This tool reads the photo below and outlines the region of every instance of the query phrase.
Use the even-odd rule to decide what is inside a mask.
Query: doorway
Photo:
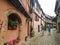
[[[38,25],[38,32],[40,32],[40,25]]]

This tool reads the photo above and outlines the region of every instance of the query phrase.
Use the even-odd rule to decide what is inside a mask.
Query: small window
[[[39,21],[39,18],[36,14],[35,19],[35,21]]]
[[[40,16],[43,18],[43,15]]]
[[[38,25],[38,32],[40,32],[40,25]]]

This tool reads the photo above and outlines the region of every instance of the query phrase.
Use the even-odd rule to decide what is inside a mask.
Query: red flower
[[[9,44],[7,45],[13,45],[13,41],[11,41],[7,43]]]
[[[21,40],[18,38],[17,37],[16,42],[19,42]]]

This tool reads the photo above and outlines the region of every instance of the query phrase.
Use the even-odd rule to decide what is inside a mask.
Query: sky
[[[43,9],[44,13],[50,15],[50,16],[54,16],[55,18],[56,15],[54,11],[55,10],[55,6],[56,0],[38,0],[40,4],[42,9]]]

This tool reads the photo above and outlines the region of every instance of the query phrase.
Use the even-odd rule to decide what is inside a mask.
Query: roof
[[[35,0],[35,3],[38,5],[36,6],[40,8],[38,9],[41,9],[41,5],[39,4],[38,0]]]
[[[30,17],[22,5],[19,0],[9,0],[10,3],[21,12],[23,13],[25,17],[30,18]]]
[[[55,14],[56,13],[60,11],[60,0],[56,0],[55,10]]]
[[[46,14],[45,14],[45,17],[50,20],[53,20],[55,18],[50,16]]]

